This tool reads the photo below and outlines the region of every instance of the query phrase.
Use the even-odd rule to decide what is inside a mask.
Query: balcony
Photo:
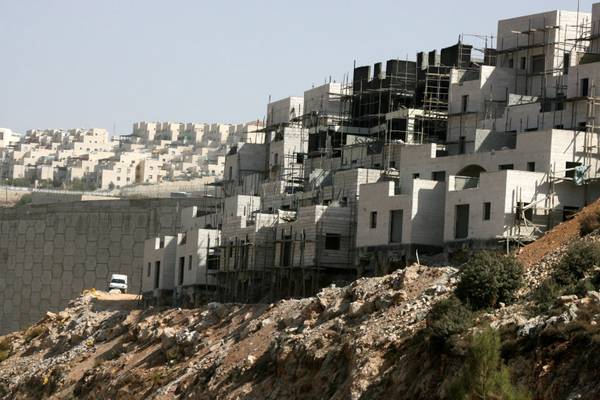
[[[469,189],[478,188],[479,186],[479,178],[475,177],[461,176],[455,176],[451,177],[453,182],[450,186],[452,190],[457,191]]]

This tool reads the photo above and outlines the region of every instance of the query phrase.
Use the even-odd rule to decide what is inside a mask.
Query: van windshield
[[[125,280],[121,279],[113,279],[112,278],[111,283],[123,284],[126,284]]]

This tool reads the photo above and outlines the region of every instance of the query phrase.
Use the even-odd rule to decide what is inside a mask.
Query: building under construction
[[[417,53],[415,61],[395,59],[369,66],[359,66],[341,80],[308,89],[303,96],[294,96],[268,103],[263,143],[238,145],[226,158],[221,209],[196,229],[218,229],[219,240],[210,245],[211,267],[199,257],[189,272],[205,276],[203,300],[254,302],[311,295],[326,285],[343,284],[361,276],[388,272],[429,255],[441,254],[452,258],[452,254],[490,246],[510,250],[535,238],[600,196],[600,141],[596,118],[600,113],[596,87],[600,79],[600,3],[593,6],[591,13],[576,11],[553,11],[499,21],[497,35],[461,35],[457,44],[439,51]],[[465,43],[467,38],[484,43],[480,46]],[[180,292],[179,281],[172,283],[174,293]]]

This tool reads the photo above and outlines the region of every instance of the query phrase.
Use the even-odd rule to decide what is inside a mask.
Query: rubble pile
[[[244,305],[211,303],[200,309],[189,310],[175,309],[124,310],[113,307],[102,309],[96,296],[88,293],[71,302],[65,311],[47,316],[28,330],[6,336],[13,348],[11,357],[0,364],[0,396],[31,398],[52,394],[59,398],[104,398],[127,398],[141,392],[145,398],[168,398],[178,395],[182,398],[280,398],[285,396],[315,398],[324,390],[334,398],[359,398],[386,364],[385,356],[424,326],[424,319],[432,304],[450,293],[456,281],[457,270],[450,267],[431,268],[415,265],[383,277],[359,279],[347,287],[326,287],[315,297],[296,300],[283,300],[271,305]],[[32,338],[32,329],[40,332]],[[106,299],[113,295],[102,294]],[[340,368],[347,370],[341,375]]]

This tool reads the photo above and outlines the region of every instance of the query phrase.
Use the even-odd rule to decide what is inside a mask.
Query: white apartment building
[[[175,284],[175,259],[177,247],[177,238],[173,236],[160,236],[162,237],[152,238],[145,241],[143,262],[144,268],[142,276],[142,293],[145,301],[156,301],[159,305],[169,301],[172,295]]]

